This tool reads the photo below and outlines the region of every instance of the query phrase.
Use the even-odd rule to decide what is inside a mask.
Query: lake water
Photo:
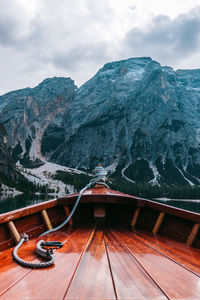
[[[6,199],[0,196],[0,213],[2,213],[15,210],[24,207],[44,202],[51,199],[55,199],[57,197],[50,195],[36,195],[32,196],[24,195],[19,195],[19,196],[7,198]],[[153,201],[154,201],[176,207],[195,212],[200,213],[200,200],[183,200],[163,199],[165,200],[158,199],[160,200],[153,199]]]
[[[6,212],[15,210],[20,208],[25,207],[43,202],[51,199],[55,199],[57,197],[50,195],[32,195],[34,196],[24,195],[25,194],[14,197],[5,198],[1,196],[0,197],[0,213],[4,213]]]
[[[195,212],[200,213],[200,200],[192,200],[174,199],[170,199],[160,200],[162,199],[157,200],[153,199],[153,201],[154,201],[168,205],[176,207],[190,211],[191,211]]]

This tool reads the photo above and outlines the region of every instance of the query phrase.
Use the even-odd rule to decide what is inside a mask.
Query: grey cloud
[[[107,53],[110,46],[109,42],[104,40],[104,35],[107,31],[112,23],[112,11],[106,0],[97,4],[92,0],[79,0],[75,1],[65,0],[59,0],[59,6],[57,1],[50,1],[48,0],[38,1],[33,14],[26,16],[25,10],[20,9],[20,0],[1,0],[3,2],[3,9],[0,13],[0,59],[1,69],[5,70],[0,77],[2,89],[9,90],[7,86],[11,86],[10,90],[16,88],[34,84],[49,76],[69,76],[81,83],[89,78],[93,72],[96,72],[99,67],[111,58]],[[5,18],[1,18],[3,15],[2,11],[6,12]],[[12,10],[8,8],[12,6]]]
[[[17,20],[12,18],[13,17],[8,16],[4,13],[1,12],[0,15],[0,45],[5,46],[11,45],[11,44],[15,41],[17,32],[16,31],[18,24]]]
[[[120,16],[116,13],[109,1],[79,0],[74,1],[68,0],[59,0],[59,6],[56,0],[47,0],[37,1],[32,14],[27,14],[21,0],[1,0],[0,23],[0,64],[3,71],[0,77],[1,83],[1,90],[7,91],[16,88],[34,85],[46,77],[55,76],[70,76],[81,84],[87,80],[106,62],[136,56],[150,56],[162,63],[172,64],[177,61],[192,54],[199,49],[199,40],[200,24],[199,15],[200,11],[199,7],[185,15],[181,15],[173,21],[166,16],[157,16],[152,20],[152,24],[146,31],[139,28],[132,28],[123,38],[118,30]]]
[[[159,60],[166,60],[169,64],[182,59],[187,56],[199,50],[200,44],[200,20],[199,16],[200,12],[200,6],[186,14],[179,15],[176,19],[172,20],[167,16],[161,15],[154,18],[151,25],[147,30],[143,30],[136,28],[132,28],[127,34],[124,40],[124,47],[123,51],[128,54],[128,56],[140,55],[143,56],[151,56]]]
[[[73,47],[72,49],[63,51],[61,52],[58,51],[48,58],[49,62],[50,62],[56,67],[58,67],[66,70],[69,69],[74,71],[79,69],[82,64],[97,63],[105,62],[105,61],[110,58],[106,51],[108,47],[108,45],[102,42],[102,43],[91,44],[89,43],[84,45],[80,45],[77,47]]]

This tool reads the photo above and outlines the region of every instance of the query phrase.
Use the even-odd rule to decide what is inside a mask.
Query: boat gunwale
[[[95,194],[86,193],[81,197],[80,203],[98,203],[121,204],[134,206],[136,208],[143,208],[147,207],[152,209],[182,218],[190,220],[197,223],[200,223],[200,214],[179,208],[173,207],[169,205],[164,204],[155,202],[154,201],[114,191],[115,193],[108,189],[103,189],[109,192],[107,193],[95,192]],[[12,211],[0,214],[0,224],[1,224],[23,217],[42,211],[42,210],[51,208],[62,205],[62,206],[69,205],[73,205],[77,197],[78,193],[59,198],[46,201],[45,202],[29,206]],[[93,191],[92,189],[88,191]]]

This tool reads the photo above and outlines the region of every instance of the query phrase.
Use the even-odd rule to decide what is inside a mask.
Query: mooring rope
[[[36,247],[36,251],[39,255],[48,260],[48,261],[37,263],[29,262],[19,257],[17,251],[18,253],[18,250],[22,245],[25,242],[29,240],[29,238],[27,234],[22,234],[20,242],[16,245],[13,251],[13,256],[15,260],[16,261],[21,265],[30,268],[45,268],[51,266],[53,263],[54,265],[55,258],[52,252],[50,253],[49,251],[42,249],[41,244],[46,242],[41,240],[37,243]]]
[[[28,235],[24,233],[23,235],[22,233],[21,239],[17,245],[15,247],[13,251],[13,257],[20,265],[31,268],[45,268],[50,266],[54,264],[55,262],[55,258],[53,254],[53,249],[43,249],[44,246],[56,246],[56,248],[62,247],[64,245],[60,242],[55,241],[51,242],[46,242],[42,240],[38,241],[37,245],[36,246],[36,253],[42,257],[43,258],[47,259],[48,261],[37,263],[29,262],[23,259],[18,256],[18,250],[22,245],[25,242],[29,240],[29,239]],[[66,219],[65,221],[55,228],[52,229],[44,232],[39,236],[43,236],[56,231],[64,227],[69,221],[73,215],[77,207],[82,195],[85,190],[89,189],[92,185],[96,184],[103,185],[108,188],[110,187],[105,183],[107,172],[100,164],[94,169],[94,178],[90,180],[90,182],[80,191],[76,201],[69,215]]]

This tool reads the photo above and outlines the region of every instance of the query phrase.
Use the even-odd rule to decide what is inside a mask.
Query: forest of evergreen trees
[[[149,199],[158,198],[164,197],[174,199],[200,199],[200,186],[196,186],[184,185],[183,186],[177,185],[170,186],[164,185],[159,186],[157,185],[152,186],[151,184],[145,183],[136,183],[134,184],[125,180],[124,178],[115,178],[109,177],[107,182],[111,189],[117,190],[122,192],[140,197]],[[2,182],[6,185],[10,187],[16,188],[18,190],[30,195],[37,192],[44,193],[51,193],[56,191],[51,189],[47,186],[42,186],[33,183],[27,180],[24,176],[17,172],[17,176],[15,180],[9,178],[2,174],[0,174],[0,182]],[[91,176],[85,174],[81,174],[69,173],[62,171],[57,171],[56,175],[54,175],[53,179],[61,180],[66,184],[73,185],[77,191],[81,190],[91,179]],[[1,189],[1,183],[0,185],[0,191]]]
[[[125,180],[126,179],[120,178],[122,179],[113,179],[110,185],[111,188],[126,193],[140,197],[149,199],[158,198],[164,197],[172,199],[200,199],[200,186],[196,186],[184,185],[183,186],[177,185],[170,186],[164,185],[159,186],[157,185],[153,185],[146,183],[136,183],[134,184]]]
[[[14,188],[26,194],[32,195],[33,194],[37,192],[42,193],[51,193],[56,191],[53,189],[51,189],[46,185],[47,186],[43,185],[35,184],[32,182],[28,181],[28,179],[26,178],[18,172],[17,171],[15,179],[13,179],[10,177],[5,176],[5,174],[1,174],[0,172],[0,181],[9,187]],[[1,185],[0,183],[0,190],[2,190]]]
[[[109,177],[107,182],[111,189],[117,190],[122,192],[140,197],[149,199],[158,198],[164,197],[174,199],[200,199],[200,186],[195,186],[193,187],[189,185],[180,186],[176,185],[172,186],[162,185],[161,186],[148,184],[149,183],[136,183],[134,184],[122,178],[113,178]],[[84,187],[91,179],[91,177],[87,175],[83,174],[77,174],[67,173],[62,171],[58,171],[54,177],[56,179],[63,181],[64,183],[73,185],[77,191]]]
[[[60,180],[66,184],[68,184],[73,185],[76,190],[78,191],[85,187],[87,183],[91,180],[91,176],[84,174],[69,173],[62,171],[57,171],[56,175],[54,175],[54,179]]]

